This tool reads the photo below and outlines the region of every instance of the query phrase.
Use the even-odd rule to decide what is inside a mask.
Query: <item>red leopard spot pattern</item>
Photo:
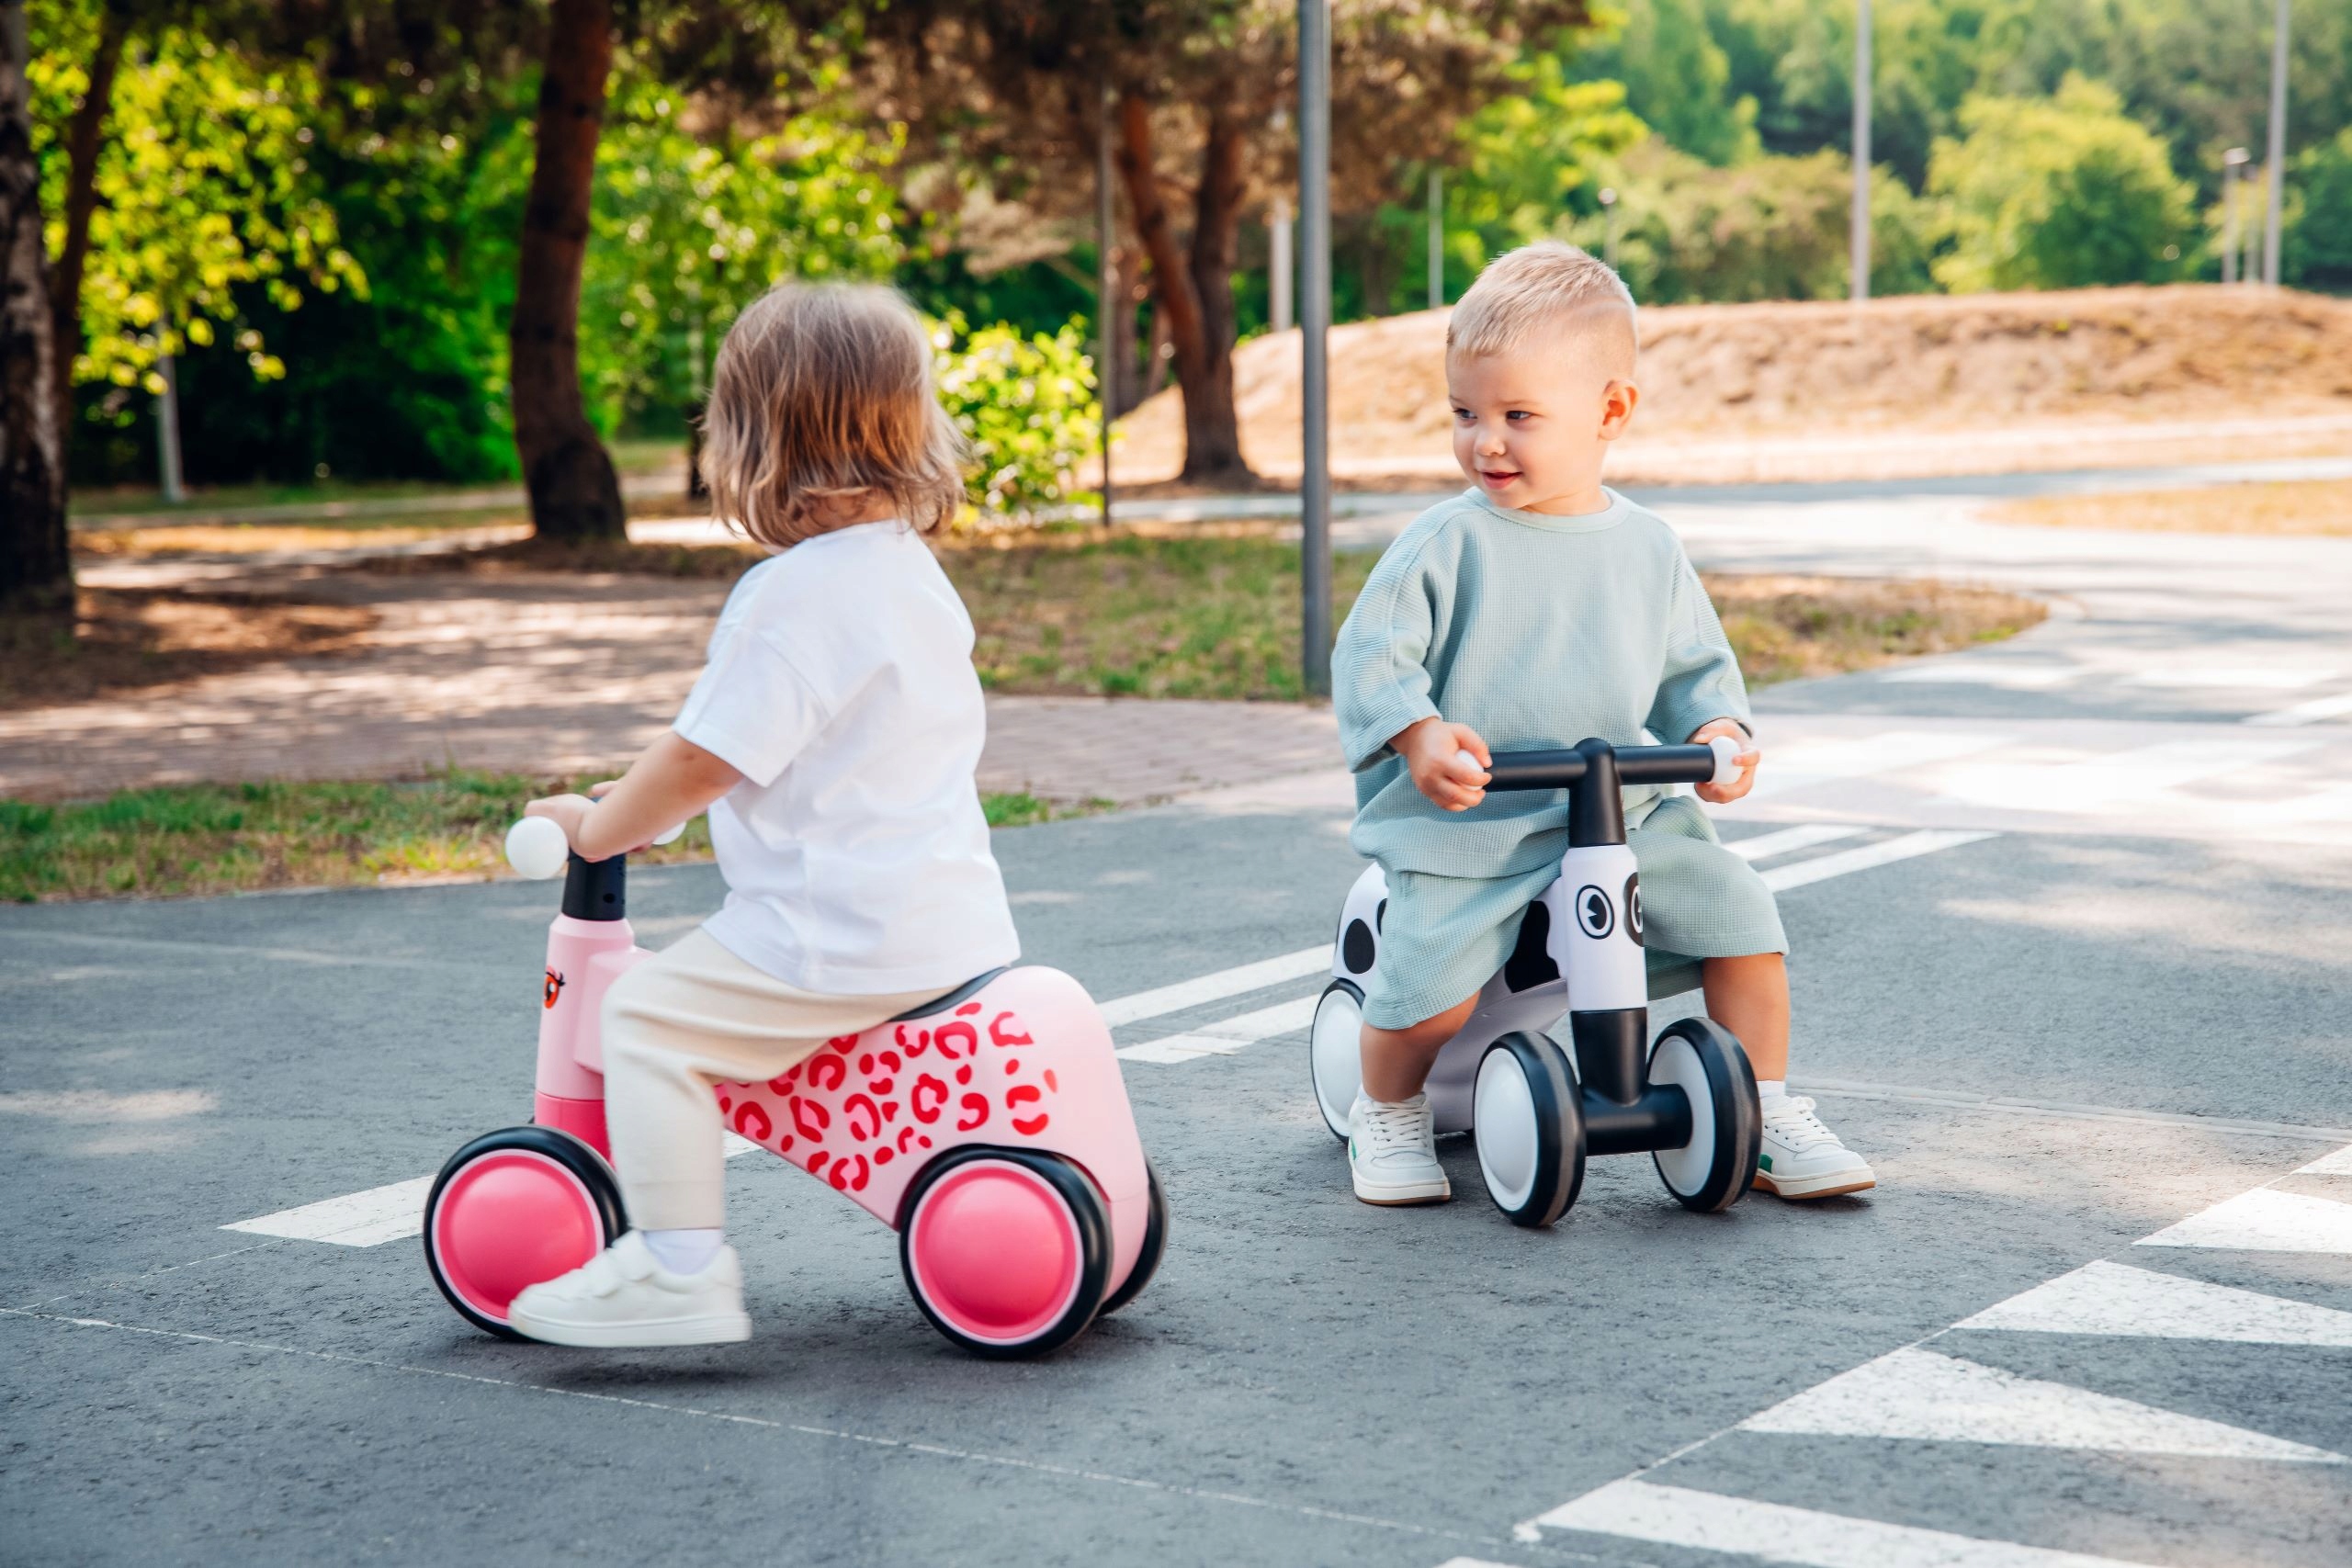
[[[1019,1049],[1035,1043],[1033,1034],[1010,1010],[984,1019],[980,1003],[967,1003],[944,1023],[903,1022],[832,1039],[798,1065],[767,1082],[719,1085],[718,1102],[739,1134],[798,1163],[839,1191],[862,1192],[878,1169],[902,1158],[919,1160],[938,1136],[976,1135],[982,1141],[1014,1144],[1040,1137],[1048,1129],[1058,1088],[1049,1069],[1039,1081],[1020,1074]],[[997,1072],[975,1075],[974,1064],[992,1055],[1003,1064]]]

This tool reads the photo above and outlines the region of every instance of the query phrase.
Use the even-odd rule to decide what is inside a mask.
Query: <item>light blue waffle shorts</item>
[[[1464,878],[1395,870],[1386,873],[1388,906],[1382,922],[1380,956],[1366,996],[1363,1017],[1375,1027],[1399,1030],[1436,1015],[1475,995],[1510,954],[1527,907],[1559,875],[1559,863],[1553,859],[1525,873],[1497,878]],[[1786,952],[1788,945],[1773,894],[1752,865],[1723,846],[1695,798],[1679,795],[1666,797],[1628,837],[1640,875],[1650,996],[1657,998],[1691,989],[1700,983],[1700,959]]]

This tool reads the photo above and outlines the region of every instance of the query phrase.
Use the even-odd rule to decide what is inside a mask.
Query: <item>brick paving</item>
[[[278,663],[84,703],[0,713],[0,798],[85,798],[128,787],[187,782],[412,776],[448,765],[536,773],[605,768],[626,761],[664,728],[693,682],[726,584],[578,574],[376,576],[292,568],[252,579],[376,610],[381,620],[362,651]],[[1055,801],[1106,800],[1125,804],[1338,767],[1336,732],[1329,709],[1287,705],[996,695],[989,698],[989,739],[978,775],[983,790],[1026,790]]]

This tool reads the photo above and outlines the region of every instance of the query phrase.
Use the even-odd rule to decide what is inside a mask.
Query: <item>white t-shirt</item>
[[[729,895],[705,929],[732,953],[786,984],[820,994],[862,995],[948,987],[1018,956],[1017,940],[974,778],[986,731],[983,696],[970,660],[975,631],[955,590],[921,536],[894,521],[848,526],[802,542],[751,570],[731,592],[708,646],[707,664],[672,728],[741,772],[745,779],[708,811],[713,843]]]

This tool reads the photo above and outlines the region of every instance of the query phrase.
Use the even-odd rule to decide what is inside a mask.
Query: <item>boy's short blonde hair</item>
[[[1534,333],[1546,325],[1563,325],[1589,333],[1613,355],[1622,356],[1623,374],[1631,375],[1636,342],[1634,300],[1617,272],[1579,247],[1544,239],[1505,254],[1488,265],[1453,309],[1446,335],[1447,351],[1476,356],[1499,355],[1518,348]]]
[[[896,291],[879,286],[783,284],[741,311],[718,350],[705,418],[701,468],[717,516],[763,545],[782,549],[826,530],[825,502],[866,494],[887,495],[900,520],[926,535],[950,520],[963,502],[964,440],[939,403],[933,383],[931,346],[921,321]]]

